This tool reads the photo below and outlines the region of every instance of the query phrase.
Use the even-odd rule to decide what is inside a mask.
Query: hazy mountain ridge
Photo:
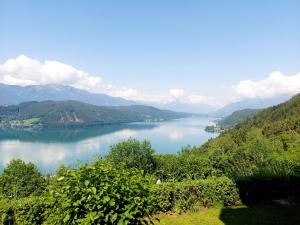
[[[146,105],[152,105],[155,107],[157,107],[163,109],[175,111],[182,111],[190,113],[199,114],[208,114],[213,112],[217,109],[216,108],[207,104],[194,104],[178,101],[173,101],[168,103],[162,104],[154,103],[150,104],[150,103]]]
[[[236,111],[247,108],[252,109],[264,108],[278,104],[287,100],[292,96],[289,95],[283,95],[270,98],[261,99],[259,98],[245,100],[237,102],[231,103],[218,110],[214,107],[207,104],[194,104],[183,102],[177,100],[166,103],[142,102],[133,101],[118,97],[113,97],[106,94],[96,94],[69,86],[59,85],[34,85],[26,86],[8,85],[0,83],[0,105],[15,105],[23,102],[38,101],[46,101],[50,100],[55,101],[62,101],[73,100],[100,106],[118,106],[141,105],[153,106],[157,108],[174,111],[185,112],[197,114],[210,114],[217,117],[225,117]]]
[[[270,107],[284,102],[288,100],[293,96],[290,95],[280,95],[275,97],[267,98],[258,98],[248,99],[232,103],[226,105],[222,108],[211,114],[218,117],[224,117],[228,116],[234,112],[237,111],[245,109],[260,109]]]
[[[12,85],[0,84],[0,105],[12,105],[19,104],[23,102],[36,101],[45,101],[50,100],[55,101],[74,100],[83,102],[95,105],[116,106],[123,106],[136,105],[136,102],[117,97],[113,97],[105,94],[97,94],[75,88],[70,86],[56,85],[42,85],[20,86]]]
[[[184,113],[174,112],[166,110],[162,110],[149,106],[136,105],[130,106],[97,106],[76,101],[72,101],[55,101],[27,102],[17,105],[3,106],[0,107],[0,120],[2,125],[17,126],[47,126],[82,125],[112,124],[121,123],[147,121],[156,121],[176,119],[188,116],[188,114]]]
[[[133,101],[118,97],[113,97],[109,95],[103,94],[99,94],[91,93],[87,91],[78,89],[70,86],[56,85],[34,85],[26,86],[8,85],[0,83],[0,105],[12,105],[19,104],[23,102],[38,101],[45,101],[49,100],[56,101],[60,101],[73,100],[91,104],[101,106],[118,106],[141,105],[148,105],[167,110],[178,111],[184,111],[189,113],[204,114],[211,113],[217,109],[205,104],[194,104],[184,103],[179,101],[175,101],[163,104],[164,103],[141,102]]]

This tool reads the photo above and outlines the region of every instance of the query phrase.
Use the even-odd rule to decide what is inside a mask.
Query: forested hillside
[[[300,168],[300,95],[297,95],[288,101],[279,105],[265,109],[241,123],[237,124],[235,128],[227,130],[217,138],[192,151],[198,154],[208,155],[209,159],[213,162],[215,167],[229,174],[237,176],[248,176],[261,173],[282,174],[289,174],[298,173]]]
[[[160,110],[154,107],[138,105],[130,106],[97,106],[75,101],[45,101],[41,102],[28,102],[10,106],[0,106],[0,118],[2,125],[19,126],[50,126],[73,125],[84,125],[107,124],[145,121],[157,121],[175,119],[188,116],[188,114],[175,112],[164,110]]]
[[[234,127],[235,125],[239,123],[256,114],[262,110],[260,109],[244,109],[242,110],[236,111],[234,112],[230,115],[222,119],[217,122],[217,125],[223,129],[226,129]]]

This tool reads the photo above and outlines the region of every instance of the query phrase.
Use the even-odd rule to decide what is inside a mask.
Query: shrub
[[[136,139],[131,138],[127,140],[119,143],[111,147],[107,157],[108,160],[118,167],[123,166],[126,168],[135,168],[140,170],[144,170],[147,173],[153,172],[155,168],[155,162],[153,154],[156,152],[153,150],[149,141],[145,140],[142,142]]]
[[[126,170],[116,169],[110,165],[100,162],[92,164],[84,164],[75,169],[66,171],[62,176],[58,178],[58,185],[52,194],[56,200],[55,206],[60,217],[58,224],[86,224],[90,225],[97,224],[145,224],[151,220],[150,214],[153,210],[151,204],[150,188],[149,181],[136,170]]]
[[[156,204],[160,206],[156,210],[164,212],[171,211],[178,211],[193,210],[200,206],[210,206],[218,204],[231,205],[236,204],[239,200],[238,191],[233,181],[226,177],[210,177],[210,178],[198,180],[188,180],[181,182],[174,182],[162,183],[162,184],[153,186],[153,195],[156,200]]]
[[[50,199],[45,197],[26,197],[28,198],[14,199],[11,200],[5,199],[0,200],[0,225],[8,225],[12,224],[21,225],[30,225],[34,224],[37,225],[42,224],[47,219],[48,215],[48,211],[52,206]]]
[[[250,203],[265,200],[284,199],[288,198],[292,198],[299,199],[300,197],[300,176],[294,175],[277,176],[275,175],[272,176],[268,174],[267,175],[263,174],[259,174],[253,176],[240,178],[235,181],[239,189],[240,195],[243,203]]]
[[[39,195],[45,190],[46,186],[46,182],[44,178],[40,173],[35,165],[31,163],[26,163],[21,160],[12,160],[6,167],[3,172],[3,173],[0,177],[0,192],[5,196],[11,198],[19,198],[26,197],[30,195]]]
[[[182,154],[180,155],[170,154],[168,155],[156,155],[155,157],[157,166],[156,167],[155,175],[164,181],[181,181],[187,179],[203,179],[210,176],[216,175],[220,175],[220,172],[216,169],[214,169],[207,157],[204,157],[191,154]]]

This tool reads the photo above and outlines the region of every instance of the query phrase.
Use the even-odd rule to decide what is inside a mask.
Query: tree
[[[3,173],[0,177],[0,191],[3,196],[11,198],[17,198],[26,197],[32,195],[39,195],[45,190],[46,186],[46,182],[44,178],[40,173],[37,168],[33,163],[26,163],[21,160],[12,160],[6,167],[3,172]]]
[[[134,168],[143,170],[147,173],[152,173],[155,169],[155,162],[154,155],[155,151],[152,148],[150,142],[146,140],[142,141],[143,142],[133,138],[129,139],[119,143],[111,147],[107,157],[109,161],[113,163],[114,165],[118,167],[122,166],[126,168]]]

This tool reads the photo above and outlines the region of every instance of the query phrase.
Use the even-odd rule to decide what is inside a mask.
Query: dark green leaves
[[[102,162],[97,162],[89,165],[85,164],[73,170],[66,170],[63,175],[64,179],[58,182],[57,187],[54,191],[54,196],[60,196],[57,200],[55,206],[59,211],[61,218],[60,222],[63,224],[87,224],[91,225],[96,224],[146,224],[146,219],[153,212],[151,200],[150,185],[148,180],[137,170],[118,170],[111,166]]]

